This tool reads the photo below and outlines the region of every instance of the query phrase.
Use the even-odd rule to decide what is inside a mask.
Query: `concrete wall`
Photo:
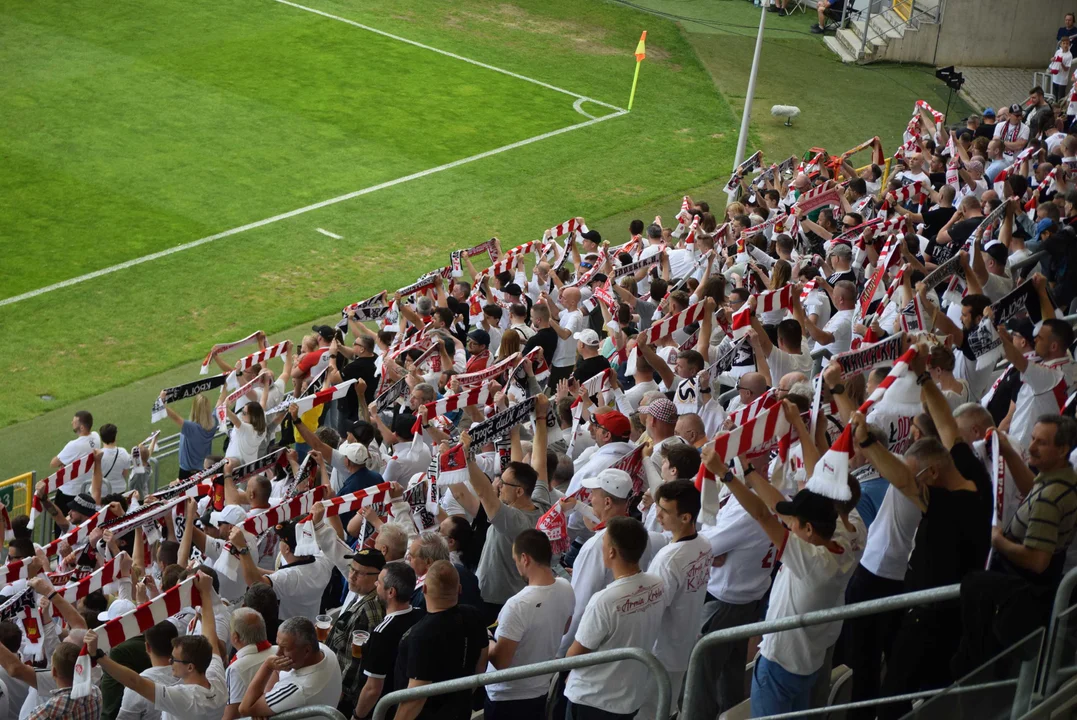
[[[950,65],[969,66],[1022,67],[1045,70],[1053,53],[1057,29],[1063,24],[1064,15],[1077,7],[1073,0],[944,0],[943,18],[940,25],[921,24],[919,31],[907,32],[904,38],[892,41],[883,56],[889,60],[926,63],[937,67]]]

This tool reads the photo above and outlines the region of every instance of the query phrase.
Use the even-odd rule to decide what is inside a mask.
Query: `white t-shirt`
[[[689,657],[702,625],[702,615],[710,569],[713,557],[709,540],[698,534],[692,538],[670,543],[658,551],[648,567],[647,573],[661,578],[665,585],[664,599],[665,607],[662,617],[660,632],[654,645],[653,652],[669,672],[687,670]]]
[[[227,541],[207,536],[205,546],[205,554],[211,566],[217,571],[219,582],[220,596],[231,602],[237,602],[242,598],[248,587],[241,570],[236,573],[236,579],[232,580],[224,569],[230,564],[234,567],[237,563],[238,558],[228,558],[223,556],[231,554],[223,549]],[[260,558],[257,542],[249,541],[249,548],[257,565]],[[215,612],[221,603],[214,603]],[[228,636],[218,636],[222,639]]]
[[[333,562],[320,552],[313,557],[313,561],[284,566],[268,576],[280,601],[279,614],[280,618],[305,617],[313,621],[319,613],[322,591],[330,579]]]
[[[574,639],[588,649],[596,651],[619,648],[636,647],[651,651],[658,636],[665,607],[663,581],[655,575],[643,572],[614,581],[590,598]],[[649,682],[649,671],[640,663],[629,660],[571,670],[565,688],[565,696],[574,703],[604,710],[612,713],[627,714],[636,712],[642,704]]]
[[[670,266],[670,278],[683,278],[693,273],[698,256],[694,250],[689,250],[685,248],[679,248],[667,252]]]
[[[766,620],[770,621],[843,605],[846,585],[861,556],[866,535],[866,530],[853,538],[836,531],[833,540],[841,547],[839,552],[832,551],[826,547],[810,544],[788,531],[778,558],[782,563],[773,585]],[[809,675],[817,671],[824,661],[834,623],[764,635],[759,651],[769,660],[782,666],[786,671],[800,675]]]
[[[100,437],[97,432],[92,432],[88,435],[77,437],[67,443],[57,456],[61,463],[65,466],[101,447]],[[72,497],[86,490],[90,484],[90,476],[87,475],[85,480],[73,483],[68,482],[58,488],[58,492]]]
[[[650,380],[638,383],[624,393],[627,400],[634,411],[638,409],[644,395],[648,392],[657,391],[659,388],[655,382]]]
[[[518,643],[510,668],[554,659],[559,643],[558,632],[564,630],[571,620],[575,603],[575,597],[570,582],[558,577],[552,585],[538,586],[529,585],[508,600],[499,613],[496,640],[507,639]],[[522,700],[545,696],[550,684],[549,675],[487,685],[487,693],[492,701]],[[488,672],[496,670],[490,665]]]
[[[384,482],[397,482],[403,487],[407,487],[409,479],[417,473],[426,472],[430,465],[431,453],[429,446],[425,442],[419,441],[417,449],[412,441],[407,441],[396,444],[393,448],[393,454],[388,460],[382,474]]]
[[[746,604],[761,599],[771,585],[771,575],[776,559],[776,552],[772,543],[764,530],[744,509],[735,497],[731,496],[718,514],[716,526],[703,526],[700,533],[709,540],[713,557],[725,556],[725,560],[721,567],[711,567],[707,591],[720,601],[731,604]]]
[[[261,446],[265,438],[265,433],[257,433],[251,424],[246,422],[232,428],[226,453],[226,458],[234,458],[245,464],[252,462],[258,458]]]
[[[1028,125],[1023,122],[1016,126],[1012,125],[1008,121],[1005,123],[997,123],[993,138],[1006,142],[1017,142],[1021,140],[1027,141],[1030,136],[1030,129]],[[1007,160],[1012,161],[1016,154],[1012,151],[1006,150],[1003,155]]]
[[[1030,361],[1025,371],[1021,376],[1022,383],[1017,396],[1014,415],[1011,421],[1009,439],[1027,451],[1035,421],[1039,416],[1047,414],[1056,415],[1060,413],[1067,399],[1069,385],[1072,383],[1074,373],[1077,369],[1073,360],[1067,353],[1064,357],[1048,361]]]
[[[259,668],[269,656],[277,654],[277,646],[273,645],[260,652],[255,645],[249,645],[237,650],[235,657],[226,669],[225,682],[229,704],[237,704],[241,703],[248,687],[253,679]]]
[[[334,707],[339,703],[342,690],[341,671],[335,653],[324,644],[318,643],[323,656],[320,662],[304,668],[285,671],[280,674],[278,681],[265,695],[266,704],[276,713],[304,706],[325,705]]]
[[[904,579],[915,536],[922,514],[915,502],[891,485],[887,489],[877,514],[869,529],[862,558],[860,563],[865,569],[882,578],[900,581]]]
[[[560,368],[574,366],[577,352],[577,342],[571,334],[567,339],[559,336],[551,365]],[[584,328],[584,316],[579,309],[574,311],[562,310],[558,324],[564,329],[575,333]]]
[[[823,328],[824,331],[833,335],[835,341],[825,346],[834,355],[850,350],[853,334],[854,310],[840,310],[833,315]]]
[[[803,352],[796,354],[789,353],[780,349],[775,344],[771,352],[767,357],[767,361],[770,371],[772,383],[775,387],[783,376],[792,372],[802,373],[808,377],[812,377],[813,360],[809,353]],[[804,348],[802,344],[802,352]]]
[[[121,447],[103,449],[100,459],[102,478],[102,486],[101,491],[103,496],[115,493],[124,493],[127,489],[127,481],[124,475],[131,467],[131,457],[128,451]]]
[[[215,652],[206,673],[206,677],[210,684],[209,688],[191,684],[179,684],[170,686],[158,683],[156,687],[154,707],[162,713],[162,720],[220,720],[227,700],[224,679],[224,667],[220,656]]]
[[[116,720],[158,720],[162,717],[161,711],[155,708],[154,704],[130,688],[125,688]],[[141,677],[147,678],[156,684],[167,686],[172,686],[179,683],[179,679],[173,676],[170,666],[149,667],[140,673]]]

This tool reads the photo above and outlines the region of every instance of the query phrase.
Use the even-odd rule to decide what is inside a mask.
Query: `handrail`
[[[380,699],[374,709],[372,720],[386,720],[390,707],[408,701],[472,689],[494,683],[505,682],[624,660],[635,660],[647,666],[655,676],[658,682],[657,710],[655,720],[666,720],[671,699],[671,684],[666,670],[653,654],[637,647],[629,647],[601,651],[491,672],[479,674],[392,692]]]
[[[309,718],[328,718],[331,720],[345,720],[345,716],[340,711],[333,707],[326,705],[317,705],[313,706],[297,708],[272,715],[277,720],[303,720]],[[254,720],[250,717],[243,717],[238,720]]]
[[[1059,684],[1058,670],[1061,663],[1064,642],[1060,641],[1059,637],[1068,628],[1069,618],[1063,615],[1065,611],[1069,606],[1071,597],[1077,586],[1077,568],[1073,568],[1062,578],[1056,592],[1048,627],[1047,632],[1045,658],[1049,658],[1049,664],[1042,672],[1037,686],[1038,696],[1045,697],[1057,692]],[[1062,632],[1058,632],[1061,626]]]
[[[683,716],[687,718],[702,717],[702,710],[699,706],[700,687],[704,681],[702,663],[703,654],[717,644],[745,639],[754,636],[813,626],[926,604],[956,599],[960,597],[960,584],[919,591],[792,616],[719,630],[708,634],[699,639],[692,651],[685,677]]]

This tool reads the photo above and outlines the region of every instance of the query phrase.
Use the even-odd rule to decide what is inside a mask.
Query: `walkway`
[[[1028,97],[1033,81],[1034,69],[1010,68],[957,67],[966,79],[962,89],[962,93],[970,104],[980,111],[987,107],[998,109],[1016,102],[1023,103]]]

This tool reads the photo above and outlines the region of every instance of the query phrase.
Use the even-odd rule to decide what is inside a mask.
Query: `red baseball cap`
[[[628,438],[631,433],[631,421],[621,412],[614,410],[609,411],[598,413],[594,416],[594,422],[601,427],[608,431],[616,437]]]

